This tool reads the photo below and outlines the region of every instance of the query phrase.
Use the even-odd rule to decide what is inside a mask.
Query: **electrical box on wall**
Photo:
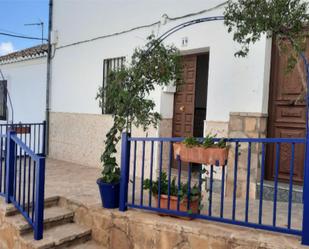
[[[56,44],[58,41],[58,31],[56,30],[52,30],[51,33],[51,44]]]

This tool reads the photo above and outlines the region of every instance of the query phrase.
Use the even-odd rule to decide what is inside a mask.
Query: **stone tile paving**
[[[92,168],[85,166],[62,161],[48,159],[46,165],[46,197],[53,196],[62,196],[72,200],[83,204],[89,207],[94,205],[98,205],[101,203],[96,180],[100,176],[101,168]]]
[[[101,203],[96,180],[100,175],[101,168],[93,168],[81,165],[74,164],[62,161],[53,160],[49,159],[47,162],[46,179],[46,196],[52,196],[59,195],[80,203],[89,207],[98,207]],[[277,213],[276,222],[279,227],[287,227],[287,213],[288,207],[286,202],[277,202]],[[292,208],[292,218],[291,227],[295,229],[300,229],[302,221],[302,204],[298,203],[293,203]],[[273,202],[263,200],[263,224],[272,225],[273,219]],[[258,222],[259,200],[250,200],[249,205],[249,213],[248,218],[249,222]],[[244,221],[245,217],[245,201],[237,198],[236,220]],[[232,201],[230,197],[226,195],[224,203],[224,217],[230,219],[232,216]],[[220,213],[220,194],[213,194],[213,200],[212,215],[218,217]],[[136,180],[135,202],[140,204],[140,181]],[[203,207],[202,214],[208,214],[208,198],[203,198]],[[148,205],[148,191],[144,191],[144,205]],[[129,201],[131,201],[132,192],[130,188],[129,195]]]

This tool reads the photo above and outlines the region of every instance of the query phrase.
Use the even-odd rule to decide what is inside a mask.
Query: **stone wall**
[[[275,249],[302,248],[298,237],[289,236],[282,234],[235,226],[215,222],[199,220],[187,220],[179,218],[163,217],[155,213],[146,212],[139,210],[130,210],[126,212],[120,212],[117,210],[102,209],[101,207],[88,208],[63,198],[60,198],[60,205],[75,211],[75,222],[86,226],[92,229],[92,238],[98,243],[108,249],[193,249]]]
[[[13,224],[13,219],[15,218],[5,216],[5,211],[7,207],[11,205],[12,204],[6,204],[3,197],[1,197],[0,200],[0,248],[3,249],[34,249],[26,243],[22,238],[19,232]]]
[[[98,115],[92,114],[70,113],[51,112],[50,119],[49,154],[50,158],[79,164],[91,167],[98,167],[101,165],[100,160],[100,155],[103,153],[105,136],[112,125],[113,120],[111,115]],[[132,137],[157,137],[157,135],[170,137],[172,129],[172,119],[163,119],[159,125],[158,129],[152,128],[144,132],[141,128],[132,128]],[[137,150],[136,156],[137,160],[136,169],[136,175],[140,177],[142,164],[141,162],[143,147],[142,142],[138,142],[136,146]],[[151,143],[147,142],[145,145],[145,160],[144,164],[145,168],[145,176],[148,177],[150,173],[150,161]],[[154,148],[154,172],[158,166],[159,154],[159,143],[155,143]],[[166,167],[166,160],[168,157],[167,149],[165,145],[163,155],[164,167]],[[121,151],[121,141],[118,145],[117,161],[120,165],[120,159]],[[133,151],[134,147],[134,143],[132,143],[131,152],[131,164],[133,164],[134,156]]]
[[[51,112],[50,117],[49,151],[49,157],[55,159],[66,161],[93,167],[98,167],[100,164],[100,156],[103,150],[103,145],[104,137],[108,130],[112,125],[112,118],[108,115],[97,115],[83,114],[67,113]]]
[[[76,202],[61,197],[59,201],[59,205],[74,211],[74,222],[84,226],[90,228],[92,232],[92,239],[96,241],[102,248],[111,249],[200,249],[275,249],[306,248],[300,244],[299,237],[277,233],[247,228],[215,222],[200,220],[187,220],[179,218],[168,217],[168,216],[163,217],[155,213],[146,212],[139,210],[130,210],[126,212],[119,212],[118,210],[104,209],[98,206],[88,207]],[[3,208],[5,205],[0,198],[0,249],[33,249],[33,247],[22,238],[16,228],[12,224],[12,218],[6,216]],[[35,248],[47,248],[45,243],[50,240],[46,239],[43,247],[38,240]],[[80,245],[77,248],[85,248]]]
[[[262,138],[266,137],[267,127],[267,115],[259,113],[241,113],[230,113],[230,118],[229,122],[228,135],[229,138]],[[247,169],[248,163],[247,164],[248,154],[248,143],[240,143],[239,151],[237,177],[237,197],[246,197],[246,190],[248,167]],[[250,185],[249,198],[254,199],[256,195],[256,184],[260,177],[259,173],[260,163],[261,145],[252,143],[251,148],[251,156],[250,179]],[[227,195],[232,197],[233,192],[234,176],[235,143],[234,145],[233,143],[229,151],[229,156],[227,170],[228,168],[227,187]]]
[[[91,167],[100,167],[100,156],[104,148],[104,143],[105,135],[113,123],[111,115],[100,115],[52,112],[50,126],[50,145],[49,156],[52,158],[84,165]],[[218,134],[218,137],[236,137],[240,138],[249,137],[266,137],[266,124],[267,118],[265,114],[255,113],[231,113],[229,122],[225,122],[209,121],[205,122],[205,134],[209,133]],[[247,153],[248,149],[247,144],[241,144],[238,167],[237,192],[238,197],[245,197],[247,170]],[[163,119],[157,129],[152,128],[145,132],[141,129],[133,128],[133,132],[132,136],[167,137],[172,136],[172,119]],[[252,149],[251,160],[250,193],[250,197],[254,198],[256,190],[256,183],[259,178],[258,169],[260,163],[259,155],[260,149],[257,145],[253,145]],[[227,181],[226,190],[228,195],[231,195],[233,190],[234,162],[234,153],[235,149],[232,145],[229,155],[229,163],[227,173],[226,171]],[[150,161],[151,143],[147,142],[145,148],[145,153],[144,172],[145,178],[150,176]],[[136,176],[141,176],[142,162],[141,164],[142,152],[142,144],[140,141],[137,145],[137,151],[136,156],[137,160],[136,169]],[[154,173],[153,178],[156,174],[160,160],[159,154],[160,150],[160,143],[154,143]],[[167,169],[169,160],[169,144],[164,142],[162,164],[163,169]],[[217,181],[221,179],[221,174],[219,169],[214,176]],[[132,144],[131,151],[131,164],[133,164],[134,157],[133,152],[134,144]],[[120,164],[120,145],[119,143],[117,157]],[[220,182],[214,186],[220,185]]]
[[[205,135],[211,133],[209,134],[215,135],[216,133],[217,137],[227,137],[228,135],[228,127],[229,123],[228,122],[220,121],[206,121],[205,119],[204,124],[204,133]]]

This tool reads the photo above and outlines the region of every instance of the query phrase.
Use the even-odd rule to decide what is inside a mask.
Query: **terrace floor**
[[[216,230],[222,230],[222,233],[228,236],[229,240],[233,237],[233,241],[240,236],[244,241],[246,236],[249,238],[256,238],[259,245],[264,245],[260,248],[302,248],[300,245],[300,237],[247,228],[202,220],[194,220],[190,221],[169,217],[162,217],[154,213],[140,210],[133,210],[123,213],[113,210],[112,214],[108,211],[101,208],[101,202],[96,181],[101,172],[100,168],[91,168],[86,166],[74,164],[62,161],[48,159],[46,170],[46,197],[55,196],[61,196],[73,202],[84,206],[89,210],[93,210],[98,215],[109,213],[114,217],[123,215],[136,218],[140,215],[149,221],[144,222],[156,221],[156,225],[168,222],[168,224],[176,224],[192,227],[189,229],[197,229],[200,233],[204,225],[209,226]],[[295,229],[301,229],[302,204],[297,203],[293,203],[292,210],[292,218],[291,227]],[[278,202],[277,209],[277,225],[283,227],[287,227],[287,203],[283,202]],[[263,223],[271,225],[273,220],[273,202],[269,201],[263,201]],[[259,200],[251,200],[249,206],[249,221],[253,222],[257,222],[258,218],[258,206]],[[220,194],[213,193],[213,199],[212,216],[219,216],[220,210]],[[236,220],[244,220],[244,215],[245,205],[244,201],[239,199],[237,205]],[[232,199],[225,196],[224,213],[224,217],[231,218]],[[139,197],[140,189],[136,188],[136,197],[135,202],[140,202]],[[147,205],[148,195],[147,191],[144,191],[144,205]],[[208,213],[207,203],[201,212],[204,214]],[[164,248],[188,248],[186,247],[161,247]],[[275,243],[270,246],[266,245],[271,241]],[[141,186],[137,181],[135,186]],[[131,193],[128,200],[131,201]],[[282,247],[282,241],[284,241],[284,247]],[[190,248],[200,248],[198,247],[187,247]],[[182,226],[181,231],[185,230]],[[233,247],[223,247],[226,248],[235,248]],[[204,247],[208,249],[213,247]],[[115,247],[107,247],[110,248],[119,248]],[[250,248],[248,247],[239,247],[242,248]],[[247,234],[244,238],[244,233]]]
[[[89,207],[94,207],[100,205],[101,202],[97,185],[96,181],[101,172],[100,168],[91,168],[86,166],[55,160],[48,159],[46,165],[46,182],[45,195],[46,197],[57,196],[62,196],[73,201],[80,203]]]
[[[100,168],[93,168],[89,167],[56,160],[47,160],[46,185],[46,197],[53,196],[62,196],[73,201],[80,203],[89,207],[98,207],[101,203],[96,180],[100,174]],[[302,209],[303,205],[300,203],[292,203],[291,224],[291,228],[300,230],[302,225]],[[277,202],[277,213],[276,222],[277,226],[287,228],[288,202]],[[263,200],[263,217],[262,215],[263,224],[268,225],[272,225],[273,219],[273,201]],[[248,221],[256,223],[258,222],[259,204],[259,200],[250,200],[249,203]],[[235,216],[236,220],[244,221],[245,217],[245,201],[242,199],[236,199],[236,212]],[[213,193],[212,206],[212,216],[219,217],[220,213],[220,193]],[[225,196],[224,201],[224,211],[223,216],[230,219],[232,216],[232,198],[228,196]],[[136,180],[135,201],[136,205],[140,203],[140,181]],[[207,215],[209,205],[208,198],[203,198],[203,201],[201,213]],[[149,198],[148,191],[144,191],[143,196],[144,200],[143,205],[147,206]],[[129,187],[129,202],[132,202],[132,191]],[[155,203],[154,198],[151,203]],[[205,192],[203,194],[205,197]]]

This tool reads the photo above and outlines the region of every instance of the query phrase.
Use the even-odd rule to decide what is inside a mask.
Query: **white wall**
[[[0,68],[8,82],[8,90],[10,94],[12,100],[14,112],[14,123],[24,122],[22,123],[31,122],[41,122],[45,120],[46,82],[46,71],[47,67],[46,62],[46,57],[42,57],[25,61],[16,62],[9,64],[0,65]],[[9,121],[11,121],[11,111],[9,108]],[[3,120],[2,123],[6,123]]]
[[[102,69],[104,59],[121,56],[130,56],[135,47],[145,44],[147,36],[153,32],[158,35],[182,22],[201,17],[222,15],[223,8],[210,11],[203,14],[168,22],[166,25],[156,25],[119,35],[71,45],[74,43],[118,32],[139,26],[153,23],[160,20],[163,14],[173,17],[181,16],[213,7],[225,1],[214,0],[210,1],[200,0],[191,1],[187,0],[106,0],[70,1],[54,0],[53,29],[58,32],[58,41],[52,65],[51,108],[53,112],[64,112],[97,114],[101,112],[95,97],[98,88],[102,83],[103,74]],[[185,53],[210,50],[207,114],[207,120],[220,121],[228,121],[230,112],[265,112],[267,104],[269,71],[267,63],[270,52],[267,48],[267,42],[265,37],[253,47],[248,57],[244,59],[235,58],[234,54],[240,46],[233,41],[222,21],[198,24],[177,32],[167,39],[165,43],[174,44]],[[165,118],[172,118],[173,94],[162,93],[160,88],[151,96],[156,99],[157,107],[162,113]],[[188,37],[188,47],[181,47],[181,41],[183,37]]]

